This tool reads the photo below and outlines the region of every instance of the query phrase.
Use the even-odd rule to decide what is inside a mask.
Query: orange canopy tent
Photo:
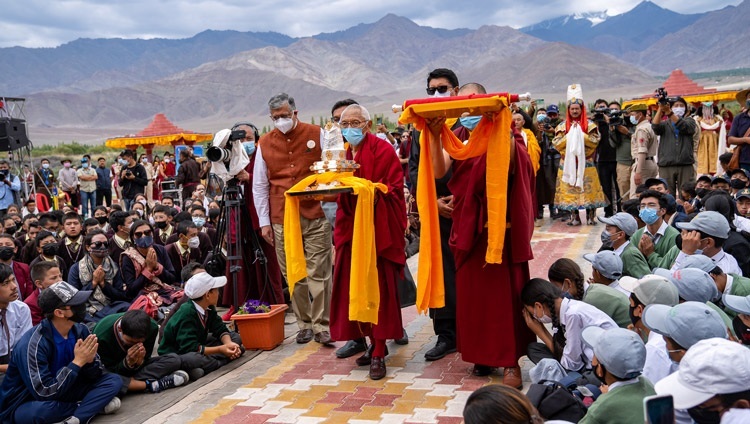
[[[689,103],[696,103],[714,101],[714,102],[725,101],[734,101],[738,91],[717,91],[716,89],[704,88],[693,81],[679,69],[675,69],[664,82],[663,86],[668,93],[670,97],[681,96]],[[624,108],[643,102],[650,106],[657,104],[657,99],[653,92],[636,99],[632,99],[624,102],[622,106]]]
[[[146,154],[150,156],[154,146],[161,145],[170,145],[174,146],[181,145],[192,145],[199,142],[208,141],[213,139],[213,134],[199,133],[188,131],[178,127],[168,120],[164,114],[158,113],[154,118],[150,124],[144,129],[135,135],[108,139],[105,144],[109,147],[114,148],[126,148],[135,150],[138,146],[142,146],[146,149]]]

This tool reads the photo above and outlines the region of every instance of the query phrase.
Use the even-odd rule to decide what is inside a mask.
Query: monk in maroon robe
[[[266,242],[261,235],[259,222],[252,194],[253,172],[255,160],[255,145],[258,130],[243,124],[234,129],[246,130],[247,137],[243,142],[243,147],[248,143],[252,143],[254,147],[246,146],[246,152],[251,149],[250,162],[237,176],[244,193],[245,208],[249,213],[250,222],[243,218],[241,222],[241,233],[243,237],[243,263],[238,273],[237,284],[237,292],[240,297],[239,306],[248,299],[259,300],[272,304],[285,304],[282,286],[282,275],[277,258],[275,248]],[[260,245],[266,257],[265,265],[254,261],[252,230],[255,234],[255,239]],[[226,284],[222,295],[223,303],[227,305],[234,305],[233,289],[230,284]],[[231,275],[227,269],[227,276]]]
[[[385,376],[386,370],[384,361],[386,340],[402,338],[403,330],[397,284],[402,275],[406,259],[404,236],[407,224],[404,194],[404,175],[398,158],[391,144],[368,132],[371,125],[369,114],[363,106],[351,105],[342,114],[340,122],[351,148],[347,152],[347,158],[354,160],[362,166],[354,172],[355,176],[386,185],[388,189],[387,193],[376,191],[374,208],[375,238],[380,299],[377,325],[349,320],[349,298],[352,238],[357,197],[350,194],[338,195],[338,207],[334,232],[334,243],[336,250],[331,307],[331,335],[334,340],[353,340],[368,335],[373,343],[371,352],[366,353],[370,360],[370,378],[379,380]],[[351,134],[347,136],[349,126],[364,125],[361,141]],[[361,357],[357,362],[364,364]]]
[[[453,221],[450,242],[456,264],[457,348],[464,361],[475,364],[473,374],[486,376],[496,367],[504,368],[503,383],[515,387],[523,385],[518,359],[525,354],[528,344],[536,340],[534,335],[526,326],[521,313],[520,292],[529,278],[528,261],[533,258],[530,242],[534,226],[534,178],[533,169],[521,135],[514,131],[512,139],[511,166],[508,177],[507,228],[501,264],[486,264],[485,259],[488,242],[486,180],[486,155],[462,161],[445,161],[445,166],[452,162],[453,175],[448,186],[454,197]],[[437,154],[433,157],[436,178],[441,178],[440,171],[446,169],[438,161]],[[459,128],[454,133],[461,139],[466,140],[470,132],[467,128]],[[439,118],[429,123],[434,135],[441,127]],[[433,150],[444,153],[437,135],[433,140]],[[463,96],[472,92],[458,92]]]

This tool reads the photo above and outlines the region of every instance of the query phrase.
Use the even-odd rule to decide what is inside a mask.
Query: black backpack
[[[542,417],[546,420],[564,420],[576,423],[584,417],[587,411],[587,408],[582,401],[567,388],[557,382],[543,380],[536,384],[531,384],[527,393],[527,396],[531,402],[537,409]]]

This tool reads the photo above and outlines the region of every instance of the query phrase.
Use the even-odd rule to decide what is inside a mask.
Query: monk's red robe
[[[260,228],[259,221],[255,207],[252,193],[253,171],[255,155],[251,155],[250,162],[245,169],[250,175],[249,181],[243,183],[245,206],[249,213],[250,222],[243,218],[241,222],[241,232],[243,236],[243,258],[237,280],[240,305],[248,299],[259,300],[273,304],[279,304],[284,303],[284,299],[282,287],[282,275],[275,249],[262,238]],[[265,266],[257,262],[253,263],[254,257],[250,231],[254,231],[257,238],[267,259]],[[233,291],[231,285],[231,278],[230,283],[224,286],[222,303],[226,305],[233,305]],[[227,269],[227,276],[231,275]]]
[[[531,162],[520,134],[514,132],[515,152],[515,167],[510,176],[507,215],[509,227],[506,231],[502,264],[485,264],[488,237],[487,226],[486,169],[486,155],[463,161],[454,161],[453,174],[449,187],[454,196],[453,226],[450,241],[456,264],[457,313],[457,347],[464,361],[494,367],[518,367],[518,359],[525,354],[529,343],[535,341],[535,336],[527,327],[521,314],[522,308],[520,293],[529,276],[528,262],[533,256],[530,244],[535,214],[533,199],[534,176]]]
[[[334,340],[349,340],[371,335],[374,339],[397,339],[402,337],[402,323],[397,284],[402,275],[405,262],[405,241],[404,236],[407,223],[404,195],[404,176],[398,157],[390,143],[368,133],[356,155],[352,157],[351,149],[347,151],[347,158],[354,160],[362,166],[353,174],[358,177],[385,184],[388,189],[388,193],[376,192],[374,208],[374,225],[380,298],[377,325],[348,320],[352,238],[357,197],[350,194],[339,195],[334,234],[334,244],[336,248],[336,258],[334,270],[330,318],[330,327],[331,335]]]

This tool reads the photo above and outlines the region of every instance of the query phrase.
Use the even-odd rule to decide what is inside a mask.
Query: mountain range
[[[653,75],[664,75],[676,67],[689,71],[703,71],[750,66],[750,57],[731,54],[750,33],[744,22],[750,14],[750,0],[737,6],[695,15],[680,15],[646,1],[624,14],[609,17],[604,13],[562,17],[520,29],[489,25],[474,29],[441,29],[419,25],[406,18],[390,14],[373,23],[357,25],[346,30],[297,39],[273,32],[205,31],[189,39],[169,40],[80,39],[55,48],[32,49],[17,47],[0,49],[0,95],[28,97],[27,111],[31,136],[43,142],[59,141],[56,129],[69,134],[71,128],[103,129],[128,128],[137,131],[160,111],[182,127],[198,131],[213,131],[240,119],[253,119],[268,126],[266,99],[281,91],[295,95],[302,119],[328,115],[331,105],[341,98],[354,97],[378,114],[388,111],[391,104],[415,97],[423,97],[427,73],[438,66],[454,69],[463,83],[477,80],[493,91],[527,92],[554,101],[563,98],[567,84],[580,83],[589,97],[602,92],[613,97],[637,95],[652,91],[660,83]]]

